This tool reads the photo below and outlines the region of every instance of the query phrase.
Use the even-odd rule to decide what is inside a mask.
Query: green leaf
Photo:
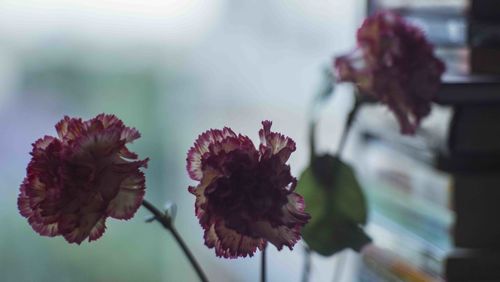
[[[358,250],[371,240],[364,232],[361,226],[367,223],[367,210],[365,197],[353,171],[352,167],[342,161],[337,156],[326,155],[314,158],[311,166],[306,169],[300,176],[297,187],[297,192],[305,198],[306,210],[312,217],[310,221],[302,230],[302,236],[310,248],[320,254],[328,256],[347,248]]]

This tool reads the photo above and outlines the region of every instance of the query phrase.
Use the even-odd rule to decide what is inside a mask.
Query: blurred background
[[[44,135],[56,135],[53,125],[65,115],[90,118],[102,112],[114,114],[141,132],[143,137],[131,146],[142,157],[152,157],[147,170],[147,199],[159,206],[170,200],[178,204],[177,227],[201,262],[212,281],[256,281],[259,276],[259,257],[231,260],[221,259],[203,245],[202,230],[194,215],[194,197],[186,191],[191,183],[185,170],[186,152],[200,133],[208,129],[229,126],[258,142],[257,133],[263,119],[272,119],[274,129],[292,137],[297,143],[298,150],[290,160],[293,173],[297,176],[308,163],[306,113],[312,96],[318,89],[323,68],[328,66],[333,56],[351,49],[355,41],[355,31],[365,14],[364,1],[312,1],[290,0],[260,1],[198,0],[1,0],[0,5],[0,151],[2,161],[0,165],[0,281],[196,281],[196,276],[171,236],[156,223],[146,224],[143,219],[149,214],[142,209],[129,222],[108,220],[106,234],[92,244],[70,245],[61,238],[39,237],[18,213],[16,202],[20,183],[25,175],[32,142]],[[321,151],[334,150],[351,101],[350,87],[342,86],[326,109],[318,130]],[[303,251],[300,242],[293,251],[278,252],[271,246],[268,256],[270,281],[300,281]],[[338,259],[314,256],[310,281],[330,281]],[[343,281],[352,281],[347,270]]]

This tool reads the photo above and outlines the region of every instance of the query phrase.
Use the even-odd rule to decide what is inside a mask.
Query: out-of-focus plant
[[[405,21],[395,13],[389,12],[380,12],[366,19],[357,32],[357,38],[358,46],[348,54],[336,58],[334,64],[336,70],[337,78],[340,82],[353,82],[357,87],[361,95],[367,95],[384,104],[394,113],[400,124],[402,134],[414,134],[421,120],[431,112],[431,103],[440,87],[441,77],[445,69],[443,62],[435,57],[432,45],[426,40],[425,36],[421,30]]]
[[[377,102],[386,105],[394,113],[400,124],[402,134],[414,134],[422,119],[430,113],[432,102],[439,88],[445,65],[433,53],[433,47],[419,29],[406,22],[399,16],[391,12],[380,12],[366,19],[357,32],[357,47],[349,53],[338,57],[334,60],[333,69],[326,71],[324,84],[313,100],[310,116],[310,164],[301,175],[298,182],[297,191],[302,194],[308,204],[306,210],[311,214],[312,220],[303,229],[303,237],[307,245],[306,256],[312,251],[325,256],[329,256],[348,248],[359,251],[372,241],[364,231],[363,227],[367,222],[367,204],[353,168],[341,158],[346,139],[356,114],[362,105],[369,102]],[[315,132],[318,113],[324,103],[334,92],[335,82],[352,82],[356,87],[354,104],[347,118],[336,154],[318,155],[315,148]],[[303,281],[308,280],[310,258],[306,257]]]

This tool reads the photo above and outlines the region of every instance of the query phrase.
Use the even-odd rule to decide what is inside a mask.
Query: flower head
[[[68,242],[80,244],[86,237],[90,241],[98,239],[105,232],[105,223],[107,216],[119,219],[130,219],[141,204],[145,191],[145,177],[139,168],[146,167],[148,159],[137,160],[138,156],[127,149],[126,145],[141,136],[137,130],[127,127],[113,115],[101,114],[87,121],[75,118],[65,117],[55,126],[59,137],[45,136],[35,142],[31,153],[32,157],[27,169],[27,174],[20,188],[20,194],[18,198],[18,205],[21,215],[27,218],[29,223],[35,231],[44,236],[63,236]]]
[[[286,136],[270,131],[271,121],[263,121],[263,128],[259,132],[261,143],[258,150],[247,136],[237,135],[229,128],[218,130],[210,130],[200,135],[188,153],[187,162],[187,169],[191,179],[199,181],[198,187],[189,187],[189,191],[196,196],[195,211],[201,225],[204,229],[205,244],[210,248],[215,248],[217,256],[229,258],[252,256],[257,249],[262,250],[268,241],[280,249],[285,245],[291,249],[300,238],[300,230],[308,221],[310,217],[304,210],[305,206],[302,196],[294,192],[297,180],[290,174],[290,168],[286,163],[290,155],[295,149],[295,142]]]
[[[433,53],[433,47],[426,39],[421,30],[407,23],[399,16],[391,12],[380,12],[366,19],[357,32],[358,47],[349,54],[336,58],[335,63],[336,72],[339,80],[344,81],[354,82],[362,93],[372,96],[389,107],[393,111],[400,123],[402,134],[413,134],[418,126],[421,119],[430,113],[430,104],[440,86],[441,76],[445,69],[444,65]]]

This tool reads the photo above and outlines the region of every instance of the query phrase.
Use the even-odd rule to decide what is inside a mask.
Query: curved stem
[[[340,156],[345,146],[348,134],[351,127],[354,119],[362,103],[362,101],[360,101],[356,96],[355,101],[353,107],[349,113],[346,122],[346,124],[343,130],[338,148],[337,153],[338,156]]]
[[[195,258],[173,225],[170,217],[169,217],[159,210],[153,205],[146,200],[143,200],[142,205],[147,209],[154,215],[154,219],[158,221],[164,228],[170,231],[190,262],[197,273],[201,282],[208,282],[208,280]]]
[[[310,159],[310,163],[312,163],[316,157],[317,156],[316,147],[316,140],[315,136],[316,132],[316,121],[312,120],[311,120],[309,124],[309,139]]]
[[[267,246],[262,250],[261,255],[261,282],[265,282],[266,280],[266,250]]]
[[[317,122],[320,112],[323,107],[324,101],[332,95],[335,85],[333,76],[331,72],[330,68],[326,68],[323,73],[323,80],[320,86],[318,91],[311,101],[309,108],[308,118],[309,120],[309,136],[310,156],[311,162],[316,156],[316,146],[315,133]]]

